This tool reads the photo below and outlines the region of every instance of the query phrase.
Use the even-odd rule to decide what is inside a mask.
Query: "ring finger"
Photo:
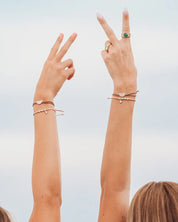
[[[72,78],[75,72],[75,71],[74,67],[71,67],[63,71],[68,80]]]
[[[73,67],[73,60],[72,59],[68,59],[68,60],[62,62],[61,65],[63,69],[69,68]]]
[[[69,71],[70,72],[71,68],[74,69],[74,73],[73,71],[72,74],[69,74],[68,78],[66,79],[70,80],[74,75],[75,71],[73,63],[73,60],[71,59],[69,59],[63,62],[62,63],[62,68],[66,69],[63,71],[67,71],[68,72]]]

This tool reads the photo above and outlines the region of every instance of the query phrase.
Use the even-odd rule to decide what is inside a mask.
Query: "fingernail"
[[[63,36],[63,33],[60,33],[59,36],[59,38]]]
[[[74,37],[78,36],[76,35],[78,34],[74,32],[72,35]]]
[[[99,20],[103,19],[103,17],[98,11],[96,14],[98,19],[101,19]]]
[[[128,9],[126,8],[125,7],[123,13],[126,15],[128,15]]]

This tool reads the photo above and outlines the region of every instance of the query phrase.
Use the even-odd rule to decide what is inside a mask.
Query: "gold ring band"
[[[109,49],[112,44],[110,41],[105,47],[106,52],[109,52]]]

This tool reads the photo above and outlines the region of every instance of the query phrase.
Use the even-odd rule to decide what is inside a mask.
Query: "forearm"
[[[61,193],[61,175],[60,156],[58,134],[57,130],[56,111],[54,110],[48,110],[47,113],[43,112],[37,113],[34,116],[35,139],[34,148],[34,153],[32,175],[32,185],[34,200],[34,204],[32,213],[30,218],[30,222],[44,221],[42,222],[56,221],[60,222],[60,207],[62,202]],[[70,80],[74,75],[75,71],[72,59],[68,59],[64,61],[62,61],[65,55],[76,38],[78,34],[73,33],[65,43],[62,47],[60,47],[64,36],[61,32],[56,41],[51,49],[48,57],[44,64],[40,77],[37,84],[33,101],[40,101],[38,100],[50,101],[54,99],[66,80]],[[50,104],[44,104],[39,105],[34,105],[34,112],[38,111],[45,108],[55,108]]]
[[[126,221],[126,217],[129,205],[130,183],[131,150],[132,134],[132,121],[134,105],[134,101],[128,96],[129,100],[127,101],[122,98],[121,102],[112,97],[110,113],[105,141],[101,173],[101,191],[100,208],[98,221],[101,222],[108,222],[106,221],[117,222]],[[137,82],[137,70],[134,63],[134,59],[131,46],[130,37],[129,15],[127,10],[124,10],[123,14],[122,39],[119,41],[112,28],[107,23],[104,17],[100,15],[97,17],[109,40],[105,44],[105,49],[101,53],[110,75],[113,81],[114,87],[114,93],[128,93],[135,92],[132,96],[136,96]],[[120,97],[126,97],[126,95],[120,95]]]
[[[109,118],[107,131],[106,135],[105,142],[103,157],[101,172],[101,186],[114,191],[122,191],[125,189],[129,189],[130,185],[130,176],[131,154],[132,130],[132,121],[134,105],[134,101],[124,101],[121,105],[118,100],[112,99]],[[116,89],[114,89],[114,93],[117,93]]]
[[[33,169],[32,170],[32,183],[34,199],[35,202],[42,201],[52,201],[53,199],[59,201],[59,205],[61,201],[61,180],[60,161],[59,142],[58,137],[56,117],[56,112],[52,111],[48,111],[47,115],[43,112],[34,115],[35,140],[34,147]],[[47,104],[41,104],[40,106],[36,105],[34,107],[34,111],[37,111],[41,109],[48,108],[54,108],[53,105]]]

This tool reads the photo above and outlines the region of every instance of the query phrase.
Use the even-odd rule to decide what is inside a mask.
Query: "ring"
[[[131,33],[122,33],[121,36],[123,38],[130,38],[131,37]]]
[[[109,49],[112,44],[110,41],[105,47],[105,50],[108,54],[109,50]]]

